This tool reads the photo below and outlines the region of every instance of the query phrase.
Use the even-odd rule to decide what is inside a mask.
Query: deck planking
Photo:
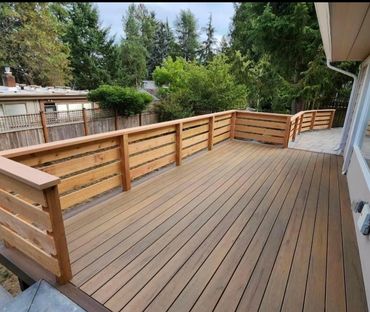
[[[345,177],[340,172],[342,158],[338,156],[286,149],[237,141],[229,141],[215,146],[214,150],[183,161],[183,165],[156,176],[134,187],[131,191],[120,194],[66,220],[66,229],[72,264],[73,284],[112,311],[337,311],[367,311],[367,307],[358,252]]]

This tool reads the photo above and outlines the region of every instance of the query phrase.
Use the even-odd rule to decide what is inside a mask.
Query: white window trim
[[[370,55],[362,64],[363,67],[367,65],[367,68],[364,77],[364,81],[362,85],[362,89],[359,94],[359,98],[358,109],[357,113],[359,117],[356,116],[354,122],[357,123],[353,126],[355,127],[354,131],[353,152],[358,160],[360,168],[363,173],[368,188],[370,191],[370,169],[363,155],[361,150],[361,146],[363,139],[364,133],[366,129],[368,122],[368,118],[370,107]],[[366,95],[364,93],[366,89]]]

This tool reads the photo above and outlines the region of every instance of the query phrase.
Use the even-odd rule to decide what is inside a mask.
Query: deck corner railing
[[[6,246],[15,248],[21,251],[49,271],[55,275],[60,283],[64,283],[71,279],[72,276],[62,214],[57,186],[61,179],[54,176],[6,158],[0,156],[0,238],[4,240]]]
[[[295,141],[296,137],[302,132],[314,130],[324,129],[328,129],[332,128],[335,114],[335,109],[324,109],[322,110],[311,110],[303,111],[299,112],[291,117],[291,121],[289,135],[289,140]]]

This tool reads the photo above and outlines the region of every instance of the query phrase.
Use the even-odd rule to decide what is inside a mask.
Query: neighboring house
[[[87,101],[87,91],[80,91],[72,90],[67,87],[43,87],[32,85],[27,85],[17,84],[11,72],[10,72],[8,67],[3,76],[3,86],[0,86],[0,116],[6,116],[37,113],[43,110],[47,112],[54,111],[62,111],[79,110],[83,108],[93,108],[94,104]]]
[[[370,140],[368,128],[370,116],[370,3],[315,3],[316,10],[327,61],[330,68],[352,77],[354,82],[345,123],[343,128],[341,149],[344,153],[343,173],[347,175],[350,196],[353,206],[361,201],[370,202]],[[355,224],[364,280],[368,301],[370,303],[370,238],[361,234],[357,224],[360,214],[354,212],[353,215]],[[329,63],[341,61],[360,61],[361,63],[358,75],[338,70]]]

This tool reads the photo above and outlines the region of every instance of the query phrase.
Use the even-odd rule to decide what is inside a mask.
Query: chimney
[[[16,83],[15,78],[12,74],[10,70],[10,67],[5,67],[5,71],[2,77],[3,81],[3,85],[9,87],[16,87]]]

